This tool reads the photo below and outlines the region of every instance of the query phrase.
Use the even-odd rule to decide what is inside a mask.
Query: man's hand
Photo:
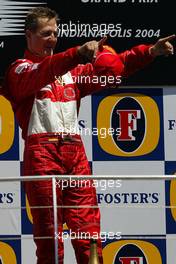
[[[100,52],[103,48],[103,45],[107,39],[107,37],[102,38],[100,41],[95,41],[95,40],[88,42],[87,42],[81,46],[79,47],[78,48],[78,53],[81,58],[82,56],[82,59],[84,63],[89,62],[90,62],[95,58],[96,58],[97,51],[100,50]]]
[[[167,56],[172,55],[174,54],[174,50],[173,45],[169,42],[172,40],[176,38],[176,37],[175,33],[174,35],[171,35],[167,37],[159,39],[152,47],[150,47],[149,51],[152,56],[156,57],[162,55]]]

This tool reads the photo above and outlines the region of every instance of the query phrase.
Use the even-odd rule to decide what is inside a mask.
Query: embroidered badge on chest
[[[70,87],[65,87],[64,90],[64,97],[67,99],[72,100],[76,98],[76,94],[74,88]]]

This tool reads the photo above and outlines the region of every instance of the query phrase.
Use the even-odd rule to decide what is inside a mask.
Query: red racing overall
[[[28,51],[25,52],[25,58],[18,60],[11,65],[7,73],[5,83],[5,96],[10,100],[17,119],[22,131],[22,136],[25,141],[24,160],[24,175],[88,175],[91,173],[89,165],[79,133],[77,133],[63,137],[63,133],[77,131],[78,125],[77,117],[81,98],[104,88],[100,83],[80,83],[74,80],[79,76],[90,76],[90,81],[93,76],[102,74],[127,77],[130,74],[143,67],[153,60],[149,53],[149,46],[141,45],[117,55],[114,51],[106,48],[98,54],[94,64],[89,63],[85,65],[78,65],[79,59],[75,48],[70,49],[65,52],[56,54],[50,57],[42,59],[33,55]],[[64,222],[68,227],[74,233],[87,232],[91,235],[96,233],[100,233],[100,213],[98,208],[90,208],[94,205],[97,205],[96,192],[90,181],[84,186],[67,187],[62,190],[61,186],[57,185],[57,201],[58,205],[69,206],[73,208],[58,208],[58,219],[59,227],[58,234],[62,234],[62,228]],[[54,238],[54,230],[52,184],[48,179],[47,181],[33,181],[25,183],[25,188],[30,206],[39,206],[39,208],[31,209],[33,220],[33,227],[34,237],[37,248],[36,254],[38,264],[54,264]],[[89,259],[90,239],[83,239],[72,239],[72,243],[74,248],[78,264],[87,264]],[[59,257],[59,264],[63,263],[63,245],[62,238],[60,238],[58,251]],[[99,241],[98,251],[100,258],[100,263],[102,263],[101,241]],[[88,206],[85,208],[80,208],[75,206]]]

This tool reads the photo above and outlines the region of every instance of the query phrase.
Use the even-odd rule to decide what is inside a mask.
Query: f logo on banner
[[[137,130],[137,124],[136,119],[139,119],[141,117],[140,110],[117,110],[117,114],[119,115],[120,123],[121,134],[117,137],[118,140],[123,141],[131,141],[135,140],[135,138],[132,134],[133,131],[136,130]]]
[[[98,141],[99,145],[103,151],[112,155],[122,157],[135,157],[145,155],[150,153],[155,150],[159,142],[160,134],[160,114],[158,106],[154,99],[144,94],[132,93],[120,93],[105,97],[100,103],[98,107],[97,114],[97,127],[99,132],[101,128],[105,128],[108,132],[109,127],[115,130],[120,128],[121,133],[107,134],[106,138],[102,138],[102,137],[98,135]],[[125,107],[129,104],[129,108]]]
[[[122,264],[143,264],[143,258],[141,257],[120,257],[119,259]]]

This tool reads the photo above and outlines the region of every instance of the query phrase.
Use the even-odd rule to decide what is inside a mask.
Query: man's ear
[[[25,33],[26,38],[29,39],[30,39],[31,35],[31,32],[28,28]]]

